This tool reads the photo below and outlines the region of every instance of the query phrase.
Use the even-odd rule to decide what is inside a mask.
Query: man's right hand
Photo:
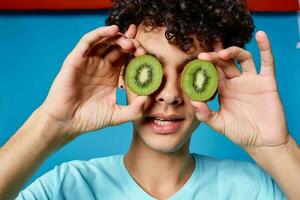
[[[143,105],[147,97],[138,97],[128,106],[120,106],[116,104],[116,89],[121,69],[127,54],[131,53],[137,56],[145,54],[145,51],[136,39],[134,39],[137,29],[136,25],[131,25],[125,34],[119,33],[119,28],[115,25],[107,27],[102,27],[86,34],[79,42],[66,59],[50,90],[49,94],[44,102],[5,144],[0,149],[0,199],[14,199],[22,187],[44,160],[55,151],[83,132],[99,129],[111,125],[115,125],[127,121],[136,119],[142,116],[143,109]]]
[[[63,123],[66,127],[67,133],[76,136],[83,132],[94,130],[136,119],[142,116],[144,101],[145,103],[147,97],[137,97],[131,105],[125,106],[116,105],[116,93],[118,81],[121,69],[127,54],[132,53],[137,57],[146,53],[138,41],[134,39],[137,29],[136,25],[131,25],[125,34],[121,34],[116,24],[111,26],[102,27],[92,31],[83,36],[79,42],[65,60],[62,67],[53,84],[45,101],[40,108],[41,111],[58,122]]]

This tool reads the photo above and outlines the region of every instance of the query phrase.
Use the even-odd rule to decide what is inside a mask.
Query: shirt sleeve
[[[60,199],[58,195],[59,193],[60,187],[63,182],[64,176],[64,164],[60,165],[62,166],[57,166],[52,170],[48,172],[39,178],[37,179],[27,187],[27,188],[20,192],[16,199],[17,200],[41,200],[41,199],[45,200],[52,199]]]
[[[259,166],[256,164],[254,164],[257,169],[258,173],[259,181],[260,179],[259,188],[259,199],[282,200],[287,200],[287,199],[284,193],[283,193],[278,185],[268,173]]]
[[[224,195],[230,199],[234,197],[233,199],[244,199],[259,200],[261,199],[266,200],[287,200],[286,196],[281,190],[277,183],[273,179],[266,171],[257,164],[252,162],[246,161],[224,160],[220,162],[219,161],[217,173],[220,180],[219,181],[221,184],[218,185],[220,191],[222,191],[222,197]]]

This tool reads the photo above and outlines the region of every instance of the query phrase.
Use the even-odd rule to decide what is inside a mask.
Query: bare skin
[[[269,42],[264,32],[258,32],[256,36],[261,55],[261,72],[257,74],[250,53],[237,47],[230,47],[220,52],[220,46],[215,48],[215,52],[203,53],[203,49],[197,49],[188,53],[183,52],[165,42],[161,29],[150,33],[149,42],[144,39],[145,33],[139,28],[132,25],[124,35],[119,33],[118,27],[114,26],[100,28],[85,35],[66,59],[61,70],[55,80],[44,103],[38,108],[26,122],[0,150],[0,199],[11,199],[15,197],[21,188],[44,160],[52,153],[82,133],[133,120],[135,127],[133,140],[129,151],[125,158],[125,164],[130,173],[146,192],[158,199],[166,199],[180,189],[192,173],[195,166],[188,150],[190,136],[201,120],[243,148],[275,179],[289,199],[298,199],[300,195],[300,150],[293,138],[288,134],[284,113],[278,93],[274,72],[273,59]],[[165,83],[157,94],[149,97],[138,97],[127,91],[129,105],[124,107],[116,105],[116,88],[119,81],[119,74],[126,54],[132,53],[136,56],[142,55],[148,52],[154,53],[165,61],[164,72],[167,78]],[[208,108],[206,103],[190,102],[183,94],[180,88],[173,84],[172,76],[179,77],[179,70],[181,61],[195,56],[202,59],[210,60],[217,65],[221,79],[219,83],[220,105],[220,111],[212,111]],[[151,115],[160,110],[167,114],[173,113],[184,116],[182,127],[177,133],[170,137],[159,136],[152,133],[142,121],[145,116]],[[231,59],[239,60],[244,72],[239,72]],[[162,38],[158,43],[162,47],[155,49],[152,44],[156,45],[150,38]],[[108,43],[115,46],[106,48]],[[157,166],[161,173],[157,174]],[[174,170],[170,171],[170,165]]]
[[[197,125],[195,118],[209,125],[214,129],[242,147],[259,164],[270,173],[290,199],[300,196],[296,186],[300,185],[300,154],[298,146],[287,131],[285,117],[281,102],[278,93],[274,72],[274,67],[271,49],[267,36],[262,32],[258,32],[256,36],[261,55],[261,73],[257,73],[250,53],[238,47],[232,47],[222,50],[220,43],[214,47],[215,52],[205,52],[200,48],[196,48],[188,53],[184,53],[168,43],[164,36],[164,29],[158,29],[154,32],[144,32],[141,26],[136,37],[144,47],[146,52],[153,54],[164,63],[164,72],[166,80],[157,93],[147,99],[145,105],[151,105],[150,111],[145,110],[145,116],[150,116],[154,113],[174,114],[185,117],[182,124],[183,129],[179,129],[176,133],[169,136],[153,134],[147,123],[140,119],[134,121],[135,133],[131,148],[125,158],[129,170],[143,188],[147,191],[152,191],[152,188],[161,188],[162,191],[149,193],[160,199],[166,199],[176,192],[186,178],[180,176],[180,172],[184,169],[184,163],[190,162],[189,145],[188,139]],[[220,111],[211,111],[205,102],[191,102],[183,93],[177,83],[180,78],[183,61],[196,56],[200,59],[211,60],[218,68],[220,78],[219,85],[219,92]],[[171,166],[178,166],[177,175],[169,176]],[[128,101],[131,102],[137,96],[127,90]],[[241,73],[232,60],[238,60],[243,68]],[[172,188],[163,181],[173,179],[169,184],[173,184]],[[181,160],[181,165],[173,165],[177,160]],[[156,166],[148,170],[147,166]],[[188,175],[191,169],[185,169]],[[146,172],[140,173],[135,176],[136,172]],[[149,183],[150,176],[153,182]],[[154,157],[142,155],[155,155]],[[156,169],[160,169],[158,175]],[[279,159],[277,155],[282,155]],[[291,163],[286,166],[286,162]]]
[[[77,45],[65,60],[62,67],[53,84],[45,101],[32,115],[25,123],[0,150],[0,175],[1,179],[0,184],[0,199],[12,199],[44,160],[52,153],[84,132],[103,128],[107,126],[114,125],[141,117],[143,103],[147,97],[138,97],[130,106],[120,106],[116,105],[116,89],[118,82],[119,74],[124,59],[123,54],[133,53],[136,57],[145,53],[139,46],[137,41],[132,39],[136,31],[136,26],[131,26],[127,32],[121,37],[117,26],[111,26],[109,27],[102,27],[90,32],[83,36]],[[114,48],[106,49],[107,44],[111,44]]]

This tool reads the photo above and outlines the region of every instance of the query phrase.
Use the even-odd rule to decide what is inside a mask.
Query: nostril
[[[159,98],[158,100],[159,102],[163,102],[164,101],[163,98]]]

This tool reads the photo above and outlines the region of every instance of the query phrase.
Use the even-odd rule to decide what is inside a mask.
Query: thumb
[[[144,107],[145,103],[148,98],[148,96],[137,96],[130,105],[124,106],[120,106],[118,105],[113,117],[115,123],[112,125],[115,125],[120,124],[125,122],[134,120],[139,119],[143,116],[144,111]]]
[[[220,113],[221,112],[216,112],[211,110],[208,106],[206,102],[201,102],[191,101],[191,103],[194,107],[196,112],[195,113],[196,116],[198,120],[204,122],[215,130],[221,133],[223,133],[224,127],[224,121]]]

